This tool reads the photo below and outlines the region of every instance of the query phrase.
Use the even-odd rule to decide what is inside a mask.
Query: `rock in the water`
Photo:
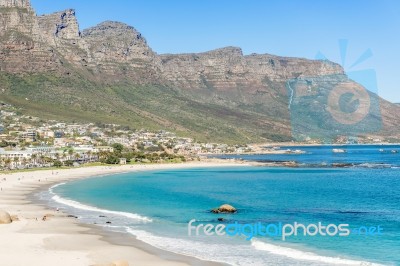
[[[8,224],[12,223],[12,220],[10,214],[8,212],[1,210],[0,211],[0,224]]]
[[[237,212],[236,208],[235,208],[232,206],[228,204],[223,204],[225,205],[221,205],[219,208],[215,209],[212,210],[213,213],[235,213]]]

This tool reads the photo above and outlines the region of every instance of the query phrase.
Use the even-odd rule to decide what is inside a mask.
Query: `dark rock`
[[[348,168],[353,166],[353,164],[349,163],[334,163],[333,162],[332,167],[337,168]]]

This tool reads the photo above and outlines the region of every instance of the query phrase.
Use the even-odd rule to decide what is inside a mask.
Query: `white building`
[[[33,154],[37,154],[52,155],[56,153],[56,151],[54,147],[48,146],[38,146],[34,147],[29,147],[25,149]]]
[[[5,151],[4,149],[0,149],[0,158],[11,159],[17,158],[21,160],[25,158],[25,159],[29,159],[31,158],[33,154],[31,151],[25,150],[21,150]]]

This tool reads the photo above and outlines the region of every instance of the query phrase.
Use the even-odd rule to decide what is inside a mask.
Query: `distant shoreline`
[[[272,149],[270,150],[256,151],[252,152],[240,153],[203,153],[198,156],[215,156],[234,155],[238,156],[243,155],[266,155],[270,154],[272,155],[281,154],[285,154],[285,150],[280,150],[283,148],[294,147],[298,148],[305,147],[335,147],[358,146],[400,146],[400,143],[384,143],[374,144],[376,143],[370,144],[316,144],[284,143],[279,144],[277,143],[270,143],[266,144],[258,144],[250,145],[259,149],[263,148]],[[286,154],[296,154],[296,152],[292,150],[291,152],[286,152]],[[271,148],[280,148],[275,150]]]
[[[305,146],[303,147],[316,146],[385,146],[396,145],[400,145],[400,143],[372,143],[352,144],[333,144],[335,143],[329,144],[319,144],[301,143],[268,143],[264,144],[255,144],[256,146],[275,147],[290,147],[290,146],[294,147],[298,147]]]

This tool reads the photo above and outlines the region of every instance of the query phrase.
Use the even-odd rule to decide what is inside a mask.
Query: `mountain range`
[[[340,65],[326,60],[314,60],[284,57],[267,54],[256,54],[244,55],[239,47],[226,47],[202,53],[182,54],[158,54],[151,49],[142,35],[134,28],[123,23],[107,21],[81,31],[73,8],[47,15],[37,16],[29,0],[0,0],[0,100],[20,107],[23,112],[49,119],[121,124],[135,128],[164,129],[201,140],[234,143],[275,142],[293,140],[293,116],[302,130],[302,137],[319,137],[306,133],[326,130],[326,125],[309,122],[313,112],[319,117],[312,122],[329,115],[325,112],[327,104],[326,97],[294,97],[295,114],[290,106],[293,95],[289,85],[294,81],[305,82],[310,90],[328,91],[341,82],[358,85],[348,78]],[[388,139],[397,139],[400,119],[400,106],[390,103],[369,92],[370,97],[379,102],[380,116],[371,115],[367,123],[361,125],[362,129],[350,133],[355,135],[376,136]],[[307,122],[307,126],[302,126],[302,121]]]

